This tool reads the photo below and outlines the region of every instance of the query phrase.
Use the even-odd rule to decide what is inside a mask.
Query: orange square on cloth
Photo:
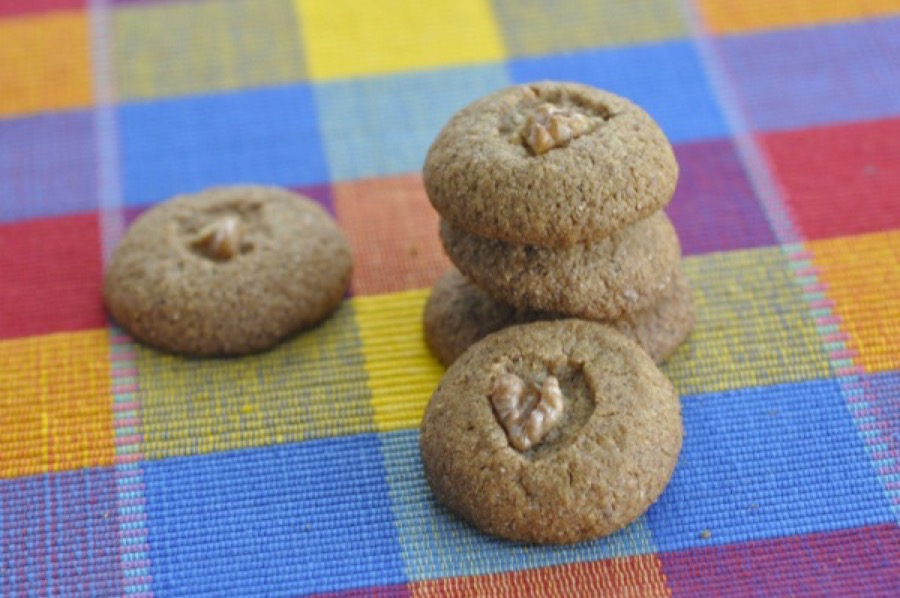
[[[479,576],[453,577],[412,583],[412,595],[416,597],[439,596],[448,598],[480,595],[511,597],[523,595],[586,596],[612,595],[621,596],[671,596],[659,555],[641,555],[627,558],[619,558],[583,563],[576,563],[537,569],[529,569]],[[554,592],[546,593],[547,588],[554,588]]]
[[[352,286],[356,295],[367,295],[430,287],[450,265],[442,249],[438,235],[438,216],[429,202],[419,175],[405,175],[395,177],[340,183],[334,186],[334,200],[338,219],[350,242],[355,263]]]
[[[845,0],[765,0],[753,2],[742,0],[699,0],[699,9],[710,31],[720,34],[725,33],[737,33],[761,29],[785,28],[824,23],[848,21],[892,13],[897,11],[896,0],[858,0],[849,2]]]
[[[108,332],[104,329],[0,341],[0,474],[0,478],[17,477],[89,467],[110,466],[114,459],[113,427]]]
[[[848,336],[847,345],[855,364],[860,365],[869,373],[890,371],[900,369],[900,356],[895,349],[900,325],[900,230],[811,242],[807,246],[813,255],[813,265],[820,271],[818,277],[828,301],[833,302],[833,313],[840,319],[840,330]]]
[[[93,100],[91,59],[88,18],[82,11],[68,11],[0,20],[0,117],[91,106]]]

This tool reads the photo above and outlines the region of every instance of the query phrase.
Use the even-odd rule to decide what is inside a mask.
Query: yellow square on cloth
[[[317,80],[399,72],[456,65],[498,61],[504,59],[504,49],[490,4],[487,0],[435,0],[427,2],[416,0],[384,0],[380,2],[359,2],[355,0],[295,0],[310,77]]]
[[[422,326],[422,314],[429,292],[426,288],[412,291],[356,298],[354,302],[367,375],[376,427],[379,432],[418,428],[427,405],[444,372],[444,368],[433,357],[425,344]]]
[[[266,351],[232,358],[204,359],[168,354],[136,343],[136,362],[142,407],[144,454],[148,459],[187,456],[297,442],[318,438],[350,435],[375,431],[353,305],[346,301],[330,318],[313,328],[293,335]]]
[[[120,97],[124,99],[147,99],[242,89],[300,81],[306,77],[291,4],[280,0],[235,0],[230,2],[206,1],[125,5],[117,8],[114,13],[115,63]]]

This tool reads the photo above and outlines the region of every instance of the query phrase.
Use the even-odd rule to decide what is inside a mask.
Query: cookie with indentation
[[[471,347],[450,366],[428,404],[420,428],[420,448],[425,477],[435,497],[449,509],[484,532],[512,540],[536,543],[571,543],[609,535],[642,515],[663,492],[677,463],[683,435],[679,398],[670,382],[642,349],[624,335],[605,325],[578,319],[516,325],[491,335]]]
[[[196,355],[237,355],[266,349],[291,333],[312,326],[329,315],[341,302],[351,279],[352,259],[348,243],[330,216],[312,200],[276,187],[237,186],[210,189],[196,194],[178,196],[149,210],[137,219],[114,252],[104,276],[104,299],[113,318],[135,337],[148,344],[168,351]]]
[[[451,268],[435,284],[426,303],[423,315],[424,339],[434,355],[443,365],[448,366],[470,346],[489,334],[510,326],[534,321],[564,319],[562,315],[525,309],[520,309],[496,300],[466,279],[458,270]],[[656,304],[640,312],[625,314],[607,323],[638,343],[658,363],[664,362],[685,340],[693,327],[695,317],[690,287],[683,274],[678,271]]]
[[[679,170],[671,145],[655,121],[639,106],[620,96],[585,85],[573,83],[541,82],[505,88],[482,98],[462,109],[450,119],[430,146],[423,168],[423,179],[430,202],[445,220],[471,233],[516,244],[547,246],[565,246],[599,239],[664,207],[673,196]]]
[[[681,255],[679,239],[665,212],[658,212],[594,243],[558,248],[514,245],[473,235],[442,220],[440,224],[441,239],[446,252],[456,267],[470,280],[498,300],[519,308],[560,313],[592,320],[613,320],[625,313],[633,313],[644,310],[657,302],[679,267]]]

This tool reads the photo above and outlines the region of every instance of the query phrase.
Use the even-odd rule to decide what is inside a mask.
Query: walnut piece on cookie
[[[536,155],[544,154],[552,149],[566,146],[571,140],[588,133],[596,126],[588,117],[572,108],[559,108],[550,103],[542,103],[536,107],[526,121],[521,131],[521,137]]]
[[[209,258],[220,260],[228,260],[240,253],[243,234],[243,226],[240,219],[235,216],[227,216],[216,219],[201,229],[193,240],[191,244]]]
[[[636,519],[656,500],[668,483],[680,452],[683,433],[679,400],[671,383],[638,345],[606,325],[579,320],[562,320],[513,326],[488,336],[471,347],[450,366],[428,404],[420,428],[420,448],[426,479],[437,500],[483,532],[513,540],[540,543],[570,543],[608,535]]]
[[[283,189],[257,186],[239,186],[208,189],[199,193],[175,197],[150,209],[137,219],[114,252],[104,275],[104,299],[113,318],[133,336],[149,345],[172,352],[196,355],[239,355],[265,349],[292,333],[311,326],[328,316],[339,306],[350,281],[352,258],[347,241],[331,217],[312,200]]]
[[[670,143],[656,122],[640,107],[624,98],[590,86],[576,83],[546,81],[504,88],[472,102],[454,114],[431,143],[423,167],[423,180],[429,201],[445,221],[476,235],[517,245],[568,247],[581,243],[596,242],[664,207],[671,200],[678,178],[678,165]]]
[[[558,380],[553,376],[548,376],[540,387],[528,386],[515,374],[506,373],[498,376],[491,393],[491,400],[499,420],[506,430],[511,445],[519,451],[526,451],[541,441],[560,420],[564,411],[563,397]]]

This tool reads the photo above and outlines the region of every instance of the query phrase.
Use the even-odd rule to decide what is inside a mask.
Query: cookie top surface
[[[515,324],[544,320],[565,319],[559,314],[516,308],[495,299],[465,278],[458,270],[451,267],[435,284],[426,303],[423,315],[423,324],[425,340],[433,354],[443,365],[448,366],[471,345],[492,333]],[[690,287],[679,270],[657,302],[644,310],[605,322],[635,341],[658,363],[665,361],[689,335],[695,319]]]
[[[506,88],[477,100],[454,115],[432,143],[424,163],[423,176],[428,198],[444,219],[471,233],[516,244],[562,246],[599,239],[664,207],[673,196],[679,169],[669,141],[648,113],[625,98],[582,84],[545,82]],[[556,132],[557,143],[550,132]]]
[[[570,316],[598,320],[612,320],[623,314],[644,310],[656,302],[669,283],[680,262],[681,252],[678,237],[668,217],[662,212],[658,212],[592,244],[580,244],[565,248],[552,248],[514,245],[473,235],[442,220],[440,226],[441,239],[446,252],[456,267],[469,279],[496,299],[519,308],[562,313]]]
[[[438,500],[484,532],[514,540],[539,543],[570,543],[607,535],[625,526],[647,510],[665,488],[678,459],[683,433],[679,400],[671,383],[635,343],[605,325],[577,320],[563,320],[514,326],[489,336],[470,348],[448,369],[426,409],[420,430],[420,447],[426,479]],[[517,427],[515,416],[525,413],[524,424]],[[545,417],[537,418],[531,414],[540,411]],[[523,434],[532,443],[521,443]]]
[[[352,260],[348,244],[330,216],[312,200],[278,188],[253,186],[237,186],[210,189],[196,194],[178,196],[149,210],[136,220],[114,252],[104,277],[104,297],[111,315],[134,336],[148,344],[169,351],[198,355],[235,355],[265,349],[287,335],[321,321],[339,305],[350,281]]]

